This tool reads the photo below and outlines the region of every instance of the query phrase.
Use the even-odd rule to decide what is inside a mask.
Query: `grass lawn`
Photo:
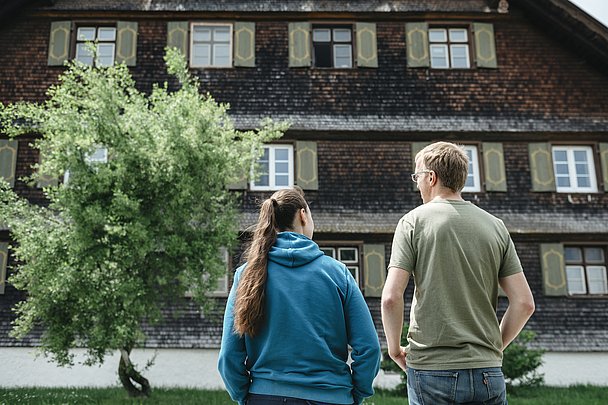
[[[155,389],[151,398],[144,400],[129,399],[122,388],[95,389],[77,388],[72,389],[38,388],[20,388],[14,389],[0,388],[0,405],[13,405],[17,404],[30,405],[68,405],[77,404],[132,405],[173,404],[186,405],[202,404],[207,405],[233,404],[225,392],[191,389]],[[608,387],[582,386],[575,386],[566,388],[545,387],[533,388],[516,388],[508,395],[509,405],[603,405],[608,404]],[[365,404],[372,405],[402,405],[407,403],[404,397],[389,391],[379,391],[376,395],[366,400]]]

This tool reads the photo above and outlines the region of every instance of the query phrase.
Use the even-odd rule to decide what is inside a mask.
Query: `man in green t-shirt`
[[[503,350],[518,334],[534,311],[534,301],[513,243],[503,221],[461,198],[461,191],[465,184],[468,170],[468,156],[461,146],[445,142],[437,142],[426,147],[416,155],[416,169],[412,177],[421,193],[423,204],[402,217],[396,228],[386,283],[382,295],[382,318],[390,357],[407,373],[409,404],[446,404],[463,403],[506,404],[505,380],[501,370]],[[407,347],[400,346],[404,306],[403,296],[411,274],[414,279],[415,287],[411,310]],[[496,315],[499,285],[504,290],[509,300],[509,305],[500,323]]]

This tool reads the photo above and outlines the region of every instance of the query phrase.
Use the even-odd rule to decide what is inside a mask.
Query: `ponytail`
[[[298,186],[291,189],[280,190],[264,201],[261,207],[258,222],[251,242],[245,253],[247,263],[237,289],[234,312],[234,331],[241,336],[247,335],[251,337],[255,335],[264,316],[265,291],[267,275],[267,264],[269,251],[276,241],[278,232],[290,229],[296,214],[302,208],[306,209],[307,205],[302,191]]]

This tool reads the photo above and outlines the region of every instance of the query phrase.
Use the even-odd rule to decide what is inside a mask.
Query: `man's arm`
[[[382,294],[382,320],[388,346],[388,355],[395,361],[399,367],[405,371],[406,367],[405,348],[400,345],[403,323],[404,300],[403,296],[410,277],[410,273],[403,269],[395,267],[390,267]]]
[[[500,324],[503,346],[503,350],[515,339],[535,310],[535,306],[533,297],[530,288],[523,272],[519,272],[510,276],[498,279],[501,287],[505,292],[509,300],[509,304]]]

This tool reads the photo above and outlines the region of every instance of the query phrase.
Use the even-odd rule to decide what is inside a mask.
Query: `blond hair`
[[[250,244],[245,253],[247,263],[237,289],[234,313],[234,331],[241,336],[245,335],[254,336],[257,332],[264,316],[264,305],[267,270],[268,253],[276,241],[277,233],[291,229],[296,214],[302,209],[308,209],[302,189],[296,186],[290,189],[284,189],[276,192],[262,203],[258,221]]]
[[[469,161],[468,156],[463,146],[447,142],[437,142],[427,146],[418,153],[415,158],[416,163],[420,160],[426,169],[431,170],[435,173],[443,186],[455,192],[459,192],[464,188],[467,178]]]

